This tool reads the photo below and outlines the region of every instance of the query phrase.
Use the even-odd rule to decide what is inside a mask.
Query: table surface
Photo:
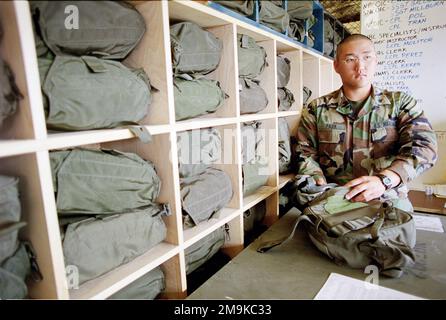
[[[199,288],[190,295],[187,299],[313,299],[322,287],[332,272],[352,277],[364,281],[369,274],[364,274],[363,270],[337,265],[315,248],[303,230],[299,228],[292,240],[266,253],[258,253],[256,250],[261,242],[277,239],[289,234],[298,216],[298,210],[292,209],[274,224],[255,241],[215,274]],[[406,270],[401,278],[397,279],[379,276],[379,285],[429,299],[446,299],[446,234],[417,230],[416,263],[412,268]],[[438,216],[441,220],[446,231],[446,217]]]
[[[445,206],[446,200],[445,198],[440,198],[433,195],[426,196],[425,192],[413,190],[409,192],[408,196],[413,205],[415,211],[418,211],[430,213],[442,214],[446,215],[446,210]]]

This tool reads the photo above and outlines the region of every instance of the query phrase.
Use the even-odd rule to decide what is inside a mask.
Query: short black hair
[[[367,40],[371,42],[373,45],[373,41],[368,37],[362,34],[356,33],[354,34],[352,34],[343,39],[337,46],[336,51],[336,60],[338,57],[338,52],[340,51],[339,49],[342,45],[353,41],[360,40]]]

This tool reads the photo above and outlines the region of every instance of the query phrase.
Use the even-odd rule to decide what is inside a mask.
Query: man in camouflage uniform
[[[407,197],[407,183],[434,165],[437,158],[437,143],[435,134],[430,124],[414,98],[402,92],[392,92],[380,89],[371,84],[377,64],[377,60],[372,40],[360,34],[355,34],[346,38],[338,45],[336,58],[334,62],[335,71],[341,76],[343,85],[340,89],[314,100],[303,110],[297,136],[298,142],[296,149],[298,174],[308,174],[314,177],[318,185],[334,182],[352,188],[345,197],[352,201],[367,201],[378,198],[382,200],[391,199],[395,206],[412,212],[412,206]]]

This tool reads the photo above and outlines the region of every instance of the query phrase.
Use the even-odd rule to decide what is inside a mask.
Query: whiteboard
[[[368,36],[374,41],[378,59],[378,66],[376,71],[374,84],[379,87],[396,91],[403,91],[416,98],[436,131],[446,131],[446,1],[389,1],[363,0],[361,11],[361,33]]]

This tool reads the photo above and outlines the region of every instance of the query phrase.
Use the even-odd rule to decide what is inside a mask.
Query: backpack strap
[[[307,221],[312,224],[314,225],[314,224],[307,215],[303,214],[301,214],[298,218],[292,229],[291,233],[287,236],[277,240],[268,241],[261,243],[258,249],[257,250],[258,252],[263,253],[277,246],[284,244],[293,238],[296,230],[301,221]]]

